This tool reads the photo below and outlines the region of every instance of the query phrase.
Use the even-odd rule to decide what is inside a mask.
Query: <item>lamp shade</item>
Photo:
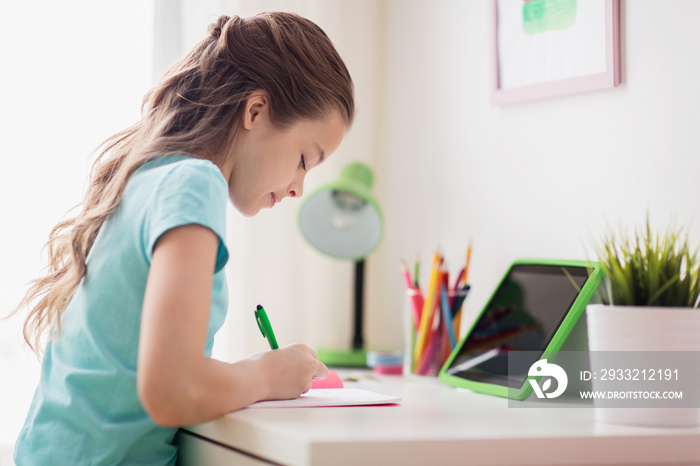
[[[364,164],[354,161],[343,168],[337,180],[319,187],[310,194],[302,205],[299,216],[300,227],[304,236],[311,245],[322,253],[338,259],[357,260],[364,258],[377,247],[381,240],[383,229],[383,215],[376,199],[371,192],[373,177],[371,170]]]

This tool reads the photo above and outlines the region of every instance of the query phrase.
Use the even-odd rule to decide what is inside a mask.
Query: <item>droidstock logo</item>
[[[538,398],[555,398],[561,395],[566,389],[568,382],[568,378],[566,372],[559,366],[553,363],[549,363],[544,359],[534,362],[528,372],[528,379],[535,393]],[[556,379],[557,383],[556,389],[550,393],[548,391],[552,385],[552,378]],[[541,387],[538,382],[534,377],[541,377],[540,381],[545,381]]]

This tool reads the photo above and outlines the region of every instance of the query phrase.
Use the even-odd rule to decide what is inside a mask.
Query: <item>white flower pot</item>
[[[591,304],[586,307],[589,350],[591,354],[591,372],[599,374],[606,369],[617,369],[605,366],[604,355],[616,352],[651,352],[672,351],[683,352],[700,351],[700,310],[689,308],[630,306],[614,306],[599,304]],[[600,407],[602,402],[594,399],[597,421],[612,424],[665,427],[683,427],[700,425],[700,406],[676,408],[622,408]],[[595,378],[591,381],[593,391],[604,389],[603,382]],[[700,386],[693,389],[700,390]]]

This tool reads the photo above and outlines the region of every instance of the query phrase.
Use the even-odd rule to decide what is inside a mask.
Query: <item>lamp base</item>
[[[319,357],[319,360],[328,366],[339,367],[367,367],[367,352],[363,349],[353,350],[355,349],[335,349],[321,348],[316,350]]]

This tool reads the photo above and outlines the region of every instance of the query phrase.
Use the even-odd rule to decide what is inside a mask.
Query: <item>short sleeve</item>
[[[215,272],[221,271],[228,260],[229,255],[225,242],[226,216],[226,207],[228,196],[227,184],[218,167],[209,161],[195,159],[194,158],[167,165],[168,173],[159,180],[159,184],[154,192],[152,201],[145,222],[144,234],[145,252],[150,263],[153,250],[158,240],[165,232],[176,227],[191,224],[199,224],[212,230],[219,238]]]

